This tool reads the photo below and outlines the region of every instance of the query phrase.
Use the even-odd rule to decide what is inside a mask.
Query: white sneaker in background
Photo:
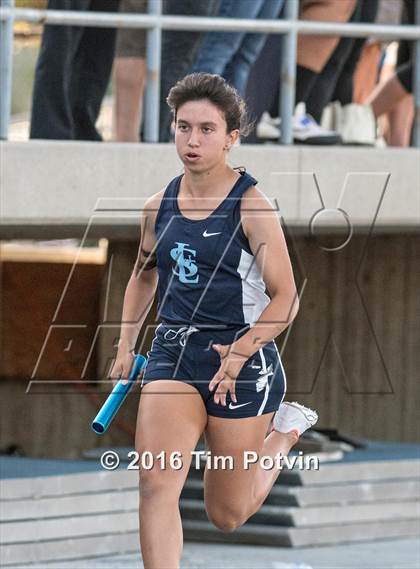
[[[341,144],[342,142],[341,136],[335,131],[325,129],[320,126],[311,115],[306,113],[306,106],[304,102],[300,102],[296,106],[293,118],[293,136],[295,142],[316,145],[328,145]]]
[[[280,136],[280,118],[272,118],[266,110],[262,115],[260,120],[256,128],[256,136],[261,139],[268,140],[278,140]]]

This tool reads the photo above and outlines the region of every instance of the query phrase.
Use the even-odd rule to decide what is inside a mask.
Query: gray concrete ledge
[[[139,219],[145,199],[162,188],[174,177],[183,171],[173,144],[128,144],[61,141],[1,142],[2,238],[39,235],[68,235],[83,231],[90,224],[93,233],[136,237]],[[326,147],[259,145],[243,145],[233,150],[230,161],[233,166],[244,166],[259,182],[259,186],[277,208],[286,225],[308,229],[312,223],[315,230],[335,230],[349,223],[354,227],[368,229],[374,224],[377,229],[396,231],[418,229],[420,225],[419,181],[420,177],[420,151],[416,149],[377,149],[358,147]]]

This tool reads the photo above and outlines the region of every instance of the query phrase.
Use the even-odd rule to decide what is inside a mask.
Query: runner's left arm
[[[259,318],[249,331],[232,344],[232,352],[243,356],[250,357],[260,348],[275,338],[289,326],[297,314],[299,307],[299,300],[290,259],[285,238],[277,212],[271,203],[257,187],[253,186],[244,193],[241,202],[241,219],[244,232],[247,238],[270,297],[270,301],[261,314]]]

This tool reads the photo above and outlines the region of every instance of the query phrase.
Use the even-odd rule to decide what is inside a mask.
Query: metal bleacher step
[[[274,485],[264,504],[302,507],[315,505],[338,504],[345,505],[353,503],[363,503],[418,499],[420,495],[420,479],[411,479],[359,482],[344,484],[333,484],[326,486],[290,486],[281,483],[281,479]],[[202,480],[188,478],[180,497],[188,499],[203,499],[204,488]]]
[[[2,502],[1,507],[2,522],[22,522],[20,534],[24,535],[25,522],[41,518],[45,520],[67,517],[77,516],[81,514],[86,515],[111,515],[137,512],[139,496],[138,489],[116,492],[111,491],[107,492],[75,495],[64,496],[58,499],[54,496],[41,499],[34,499],[12,500]],[[1,538],[5,538],[4,532]]]
[[[294,527],[319,527],[324,525],[339,524],[346,524],[360,522],[369,522],[394,520],[394,521],[415,519],[419,517],[420,501],[411,501],[365,504],[354,504],[346,506],[316,506],[303,508],[267,505],[262,505],[257,513],[252,516],[247,523],[263,525],[270,525]],[[207,517],[204,504],[201,500],[193,500],[181,499],[180,504],[182,519],[207,521]]]
[[[278,480],[282,485],[297,486],[325,486],[333,484],[344,484],[354,482],[396,480],[411,479],[419,476],[420,466],[420,459],[411,459],[391,460],[370,460],[350,462],[339,462],[321,463],[318,470],[306,468],[300,469],[296,467],[291,469],[284,468]],[[191,467],[188,475],[193,479],[202,479],[202,470]]]
[[[417,536],[419,532],[418,520],[381,521],[358,523],[318,526],[315,532],[314,527],[295,528],[273,525],[261,525],[248,523],[233,532],[224,532],[216,528],[209,522],[197,520],[183,520],[184,538],[193,541],[221,542],[230,543],[243,543],[251,545],[261,545],[287,547],[297,547],[334,544],[397,538],[402,537]]]
[[[103,492],[107,491],[114,492],[130,489],[138,489],[138,472],[131,470],[122,469],[113,471],[97,470],[90,472],[82,472],[78,473],[43,476],[43,475],[30,478],[10,478],[2,481],[1,486],[1,495],[0,499],[3,501],[11,500],[34,499],[53,497],[61,498],[65,496],[87,494]]]
[[[90,535],[89,533],[79,537],[63,536],[59,539],[41,541],[36,539],[30,542],[11,544],[2,547],[0,557],[1,561],[0,566],[5,567],[26,564],[34,564],[51,563],[55,561],[65,561],[82,559],[91,557],[93,552],[98,556],[132,553],[137,553],[139,549],[139,543],[138,528],[134,531],[122,530],[117,534],[104,532],[99,535]],[[53,569],[53,564],[44,566]]]
[[[418,499],[420,492],[420,481],[416,479],[403,479],[401,480],[386,480],[378,482],[374,481],[362,482],[357,481],[345,484],[332,484],[328,486],[299,486],[295,487],[279,484],[275,484],[266,501],[268,504],[293,505],[302,507],[320,504],[334,504],[347,505],[353,503],[365,503],[398,500]]]
[[[208,521],[203,503],[203,489],[202,474],[198,469],[190,470],[180,502],[185,538],[193,540],[285,546],[293,547],[361,541],[373,539],[387,539],[419,535],[419,498],[420,484],[418,476],[420,462],[416,457],[396,460],[372,460],[329,462],[320,464],[320,470],[304,470],[284,468],[263,505],[242,527],[232,532],[223,532]]]
[[[10,522],[2,525],[2,545],[24,543],[30,541],[49,541],[59,539],[64,537],[74,539],[81,538],[88,535],[92,536],[113,533],[119,533],[123,527],[126,532],[137,531],[138,527],[137,511],[130,511],[132,512],[116,513],[112,512],[86,515],[79,515],[66,517],[43,519],[41,524],[34,524],[34,521],[29,519],[24,521],[14,522]]]
[[[111,472],[100,471],[44,476],[36,476],[32,478],[11,478],[1,480],[0,506],[2,519],[0,530],[0,567],[18,564],[51,562],[57,560],[83,559],[94,551],[101,555],[138,552],[138,472],[124,470]]]

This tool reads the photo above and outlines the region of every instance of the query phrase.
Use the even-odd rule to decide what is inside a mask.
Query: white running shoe
[[[280,136],[280,119],[271,117],[268,112],[264,112],[256,128],[256,134],[259,139],[270,140],[278,140]]]
[[[342,138],[338,132],[325,129],[320,126],[311,115],[306,113],[306,106],[304,102],[300,102],[296,106],[293,118],[293,136],[295,142],[300,143],[319,145],[327,145],[342,144]]]
[[[318,416],[317,412],[296,402],[283,402],[273,417],[273,429],[282,433],[287,433],[293,430],[297,431],[299,437],[304,431],[315,425],[318,420]]]

